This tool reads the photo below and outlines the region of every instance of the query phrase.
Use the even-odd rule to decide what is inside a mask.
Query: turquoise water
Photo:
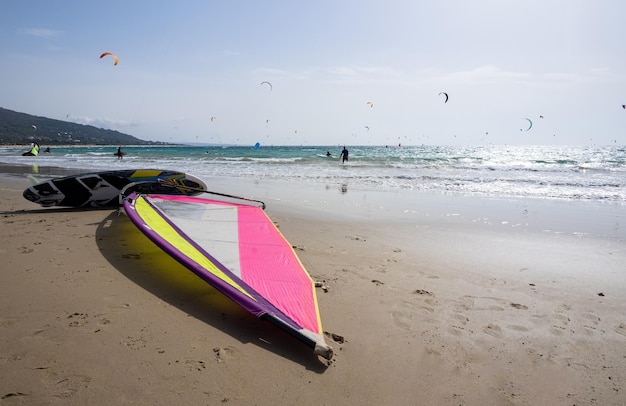
[[[626,146],[486,146],[476,147],[426,146],[404,147],[348,146],[350,158],[347,164],[342,164],[338,159],[342,146],[308,146],[304,147],[284,146],[185,146],[126,146],[122,149],[127,155],[119,161],[113,154],[118,146],[80,146],[52,147],[51,152],[34,157],[20,156],[28,148],[0,147],[0,162],[12,164],[61,167],[79,172],[139,168],[175,169],[191,173],[202,178],[223,177],[282,180],[289,182],[348,186],[352,189],[377,190],[424,190],[490,196],[511,196],[603,201],[626,203]],[[326,157],[327,150],[332,153],[332,157]]]

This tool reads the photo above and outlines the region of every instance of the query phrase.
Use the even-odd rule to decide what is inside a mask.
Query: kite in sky
[[[273,88],[272,84],[268,81],[263,81],[259,84],[261,85],[266,84],[269,86],[270,90],[270,91],[274,89]]]
[[[445,92],[440,92],[439,95],[443,95],[445,96],[445,100],[444,103],[447,103],[448,99],[449,98],[447,93]]]
[[[118,65],[119,60],[117,56],[117,55],[114,54],[110,52],[103,52],[105,53],[101,54],[100,58],[102,58],[106,56],[112,56],[114,59],[114,64],[115,66]]]

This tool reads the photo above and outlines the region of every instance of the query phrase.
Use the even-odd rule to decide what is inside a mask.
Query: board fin
[[[34,186],[40,183],[32,174],[29,174],[28,176],[27,174],[27,178],[30,182],[32,186]]]

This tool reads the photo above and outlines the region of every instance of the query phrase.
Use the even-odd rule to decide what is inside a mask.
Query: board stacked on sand
[[[138,170],[122,170],[80,174],[47,180],[31,186],[23,191],[23,196],[28,200],[46,207],[54,206],[79,207],[115,207],[120,205],[121,201],[120,196],[125,196],[133,192],[181,195],[196,195],[207,190],[206,184],[201,180],[191,175],[176,171],[149,169],[140,169]]]

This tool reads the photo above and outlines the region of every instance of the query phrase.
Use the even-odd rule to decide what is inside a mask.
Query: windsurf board
[[[115,207],[121,204],[121,197],[133,192],[181,195],[195,195],[207,190],[207,185],[201,180],[196,177],[182,172],[156,169],[141,169],[137,170],[123,170],[86,173],[47,180],[31,186],[23,191],[24,198],[45,207],[55,206],[76,207]]]

